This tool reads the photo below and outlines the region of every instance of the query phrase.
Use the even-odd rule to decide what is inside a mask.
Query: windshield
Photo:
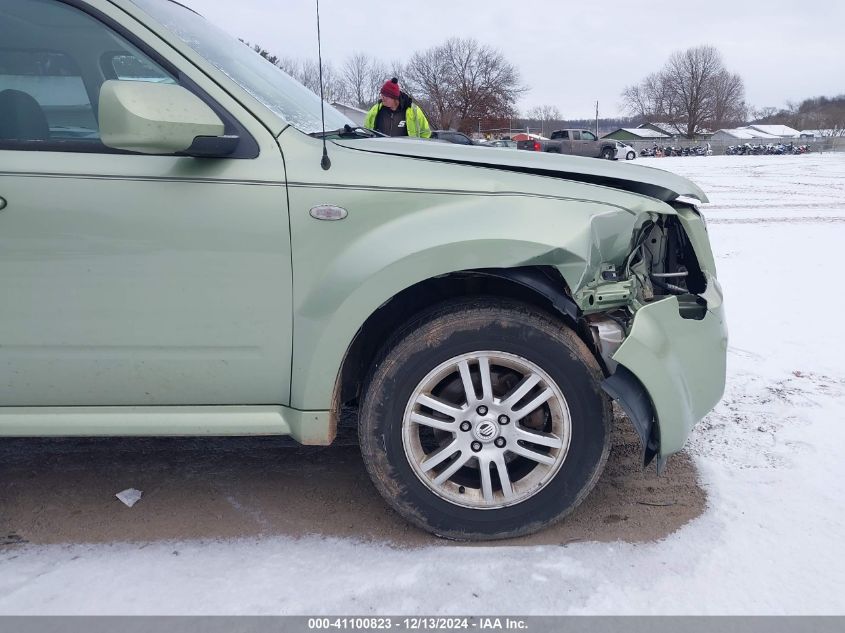
[[[309,133],[321,131],[320,98],[308,89],[246,45],[209,22],[194,12],[170,0],[133,0],[137,5],[170,30],[206,60],[225,74],[280,118],[303,132]],[[329,105],[325,103],[325,128],[329,130],[341,128],[346,124],[354,125],[349,119]]]

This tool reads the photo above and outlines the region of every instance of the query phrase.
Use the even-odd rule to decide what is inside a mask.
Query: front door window
[[[0,10],[0,146],[12,146],[16,149],[54,149],[66,151],[109,151],[100,141],[97,109],[100,87],[104,81],[113,79],[175,83],[175,78],[122,37],[79,9],[53,0],[3,0]]]

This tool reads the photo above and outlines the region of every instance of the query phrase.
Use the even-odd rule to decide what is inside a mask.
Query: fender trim
[[[563,279],[555,280],[538,267],[516,267],[504,269],[478,269],[470,272],[482,275],[504,279],[521,285],[537,292],[550,301],[553,307],[561,314],[576,324],[582,313],[577,305],[563,290],[564,284]]]

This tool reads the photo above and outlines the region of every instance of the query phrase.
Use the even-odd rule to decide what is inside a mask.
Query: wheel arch
[[[616,150],[616,148],[614,144],[607,143],[603,143],[600,150],[600,154],[602,157],[606,154],[604,153],[609,150],[611,154],[615,154]]]
[[[342,423],[346,426],[354,425],[358,402],[369,371],[383,345],[395,332],[421,312],[433,305],[454,299],[476,296],[494,296],[520,301],[561,319],[592,348],[586,334],[578,328],[579,310],[569,293],[568,286],[558,270],[551,266],[526,266],[511,268],[491,268],[460,271],[424,280],[398,293],[372,313],[362,325],[346,351],[338,373],[334,394],[333,411],[344,413]]]

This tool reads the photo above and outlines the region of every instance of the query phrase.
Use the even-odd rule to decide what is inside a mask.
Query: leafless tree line
[[[318,61],[314,59],[298,59],[287,57],[280,57],[272,53],[258,44],[252,45],[244,42],[263,57],[283,70],[292,77],[317,94],[320,95],[320,71]],[[323,65],[323,94],[326,101],[331,102],[348,102],[350,94],[342,72],[337,70],[332,63],[326,61]]]
[[[691,138],[705,127],[713,130],[743,123],[747,115],[743,80],[740,76],[727,70],[717,49],[712,46],[706,45],[675,52],[660,71],[651,74],[637,84],[625,88],[621,96],[629,113],[645,120],[681,124],[686,130],[686,137]]]
[[[388,62],[362,52],[351,53],[339,66],[328,60],[323,63],[323,89],[325,100],[367,109],[378,100],[381,85],[391,77],[398,77],[401,85],[424,109],[434,129],[457,129],[466,132],[496,128],[505,129],[518,120],[547,134],[564,119],[555,105],[537,105],[520,116],[515,105],[525,90],[518,69],[495,48],[467,38],[452,38],[437,46],[414,52],[405,62],[396,60]],[[771,108],[753,110],[746,105],[743,79],[726,68],[717,48],[704,45],[673,53],[661,70],[626,88],[622,94],[625,107],[632,120],[671,123],[681,126],[689,139],[706,127],[711,130],[745,124],[749,115],[758,122],[770,120],[801,129],[845,130],[845,97],[808,99],[800,104],[789,104],[786,110]],[[319,68],[316,60],[279,57],[256,43],[253,49],[319,95]]]
[[[532,125],[539,128],[540,135],[548,135],[554,129],[558,129],[563,126],[559,124],[563,118],[558,108],[553,105],[546,104],[533,107],[528,110],[524,113],[523,118],[529,122],[529,129]]]
[[[773,107],[765,107],[752,110],[752,115],[756,122],[761,123],[773,122],[786,124],[798,130],[813,130],[818,131],[818,136],[825,137],[845,137],[845,95],[840,95],[836,97],[816,97],[804,100],[800,103],[788,102],[786,109],[780,109]]]
[[[323,94],[326,101],[343,103],[366,109],[378,100],[381,85],[392,77],[397,77],[403,90],[412,96],[425,111],[433,128],[462,130],[468,132],[480,127],[487,128],[516,115],[516,102],[524,91],[518,71],[498,50],[473,39],[451,38],[442,44],[412,54],[407,62],[387,62],[360,52],[350,54],[339,68],[329,61],[323,63]],[[251,46],[254,50],[315,92],[319,94],[319,70],[316,60],[301,60],[279,57],[257,44]]]

